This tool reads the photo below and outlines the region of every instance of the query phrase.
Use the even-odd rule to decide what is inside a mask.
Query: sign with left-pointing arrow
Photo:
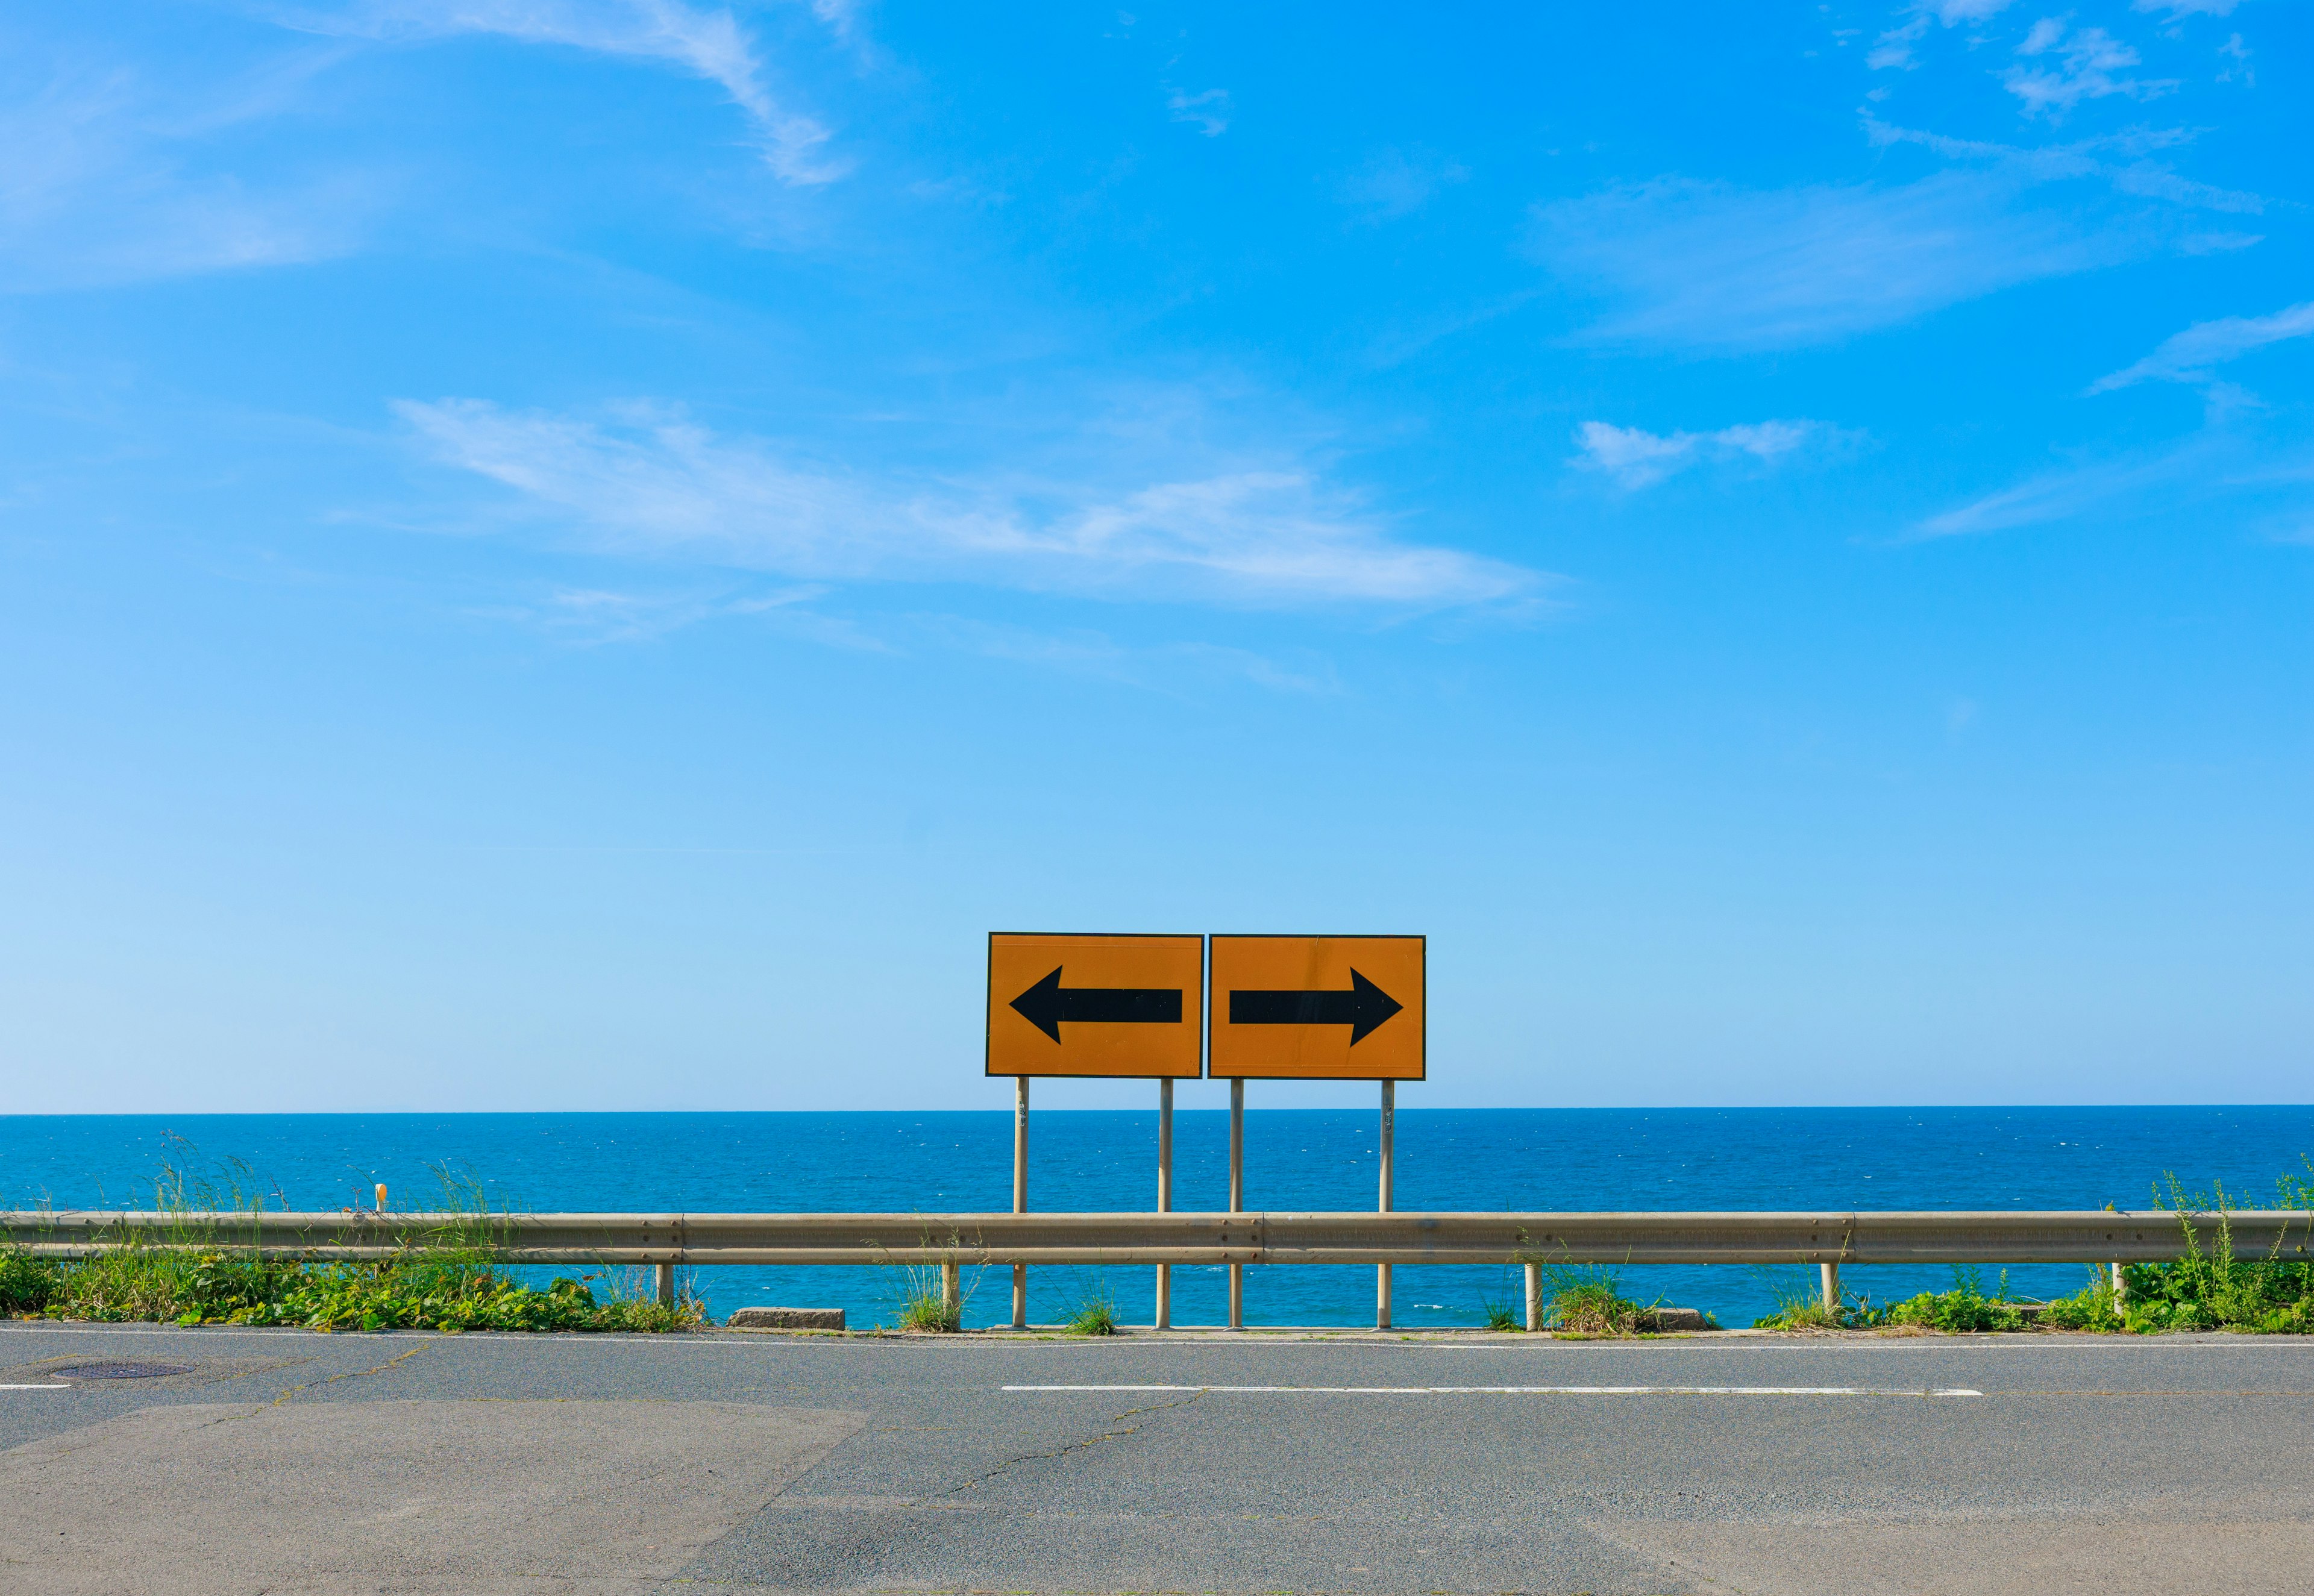
[[[1200,936],[994,933],[990,936],[986,1072],[992,1076],[1197,1077],[1201,1071],[1204,941]]]

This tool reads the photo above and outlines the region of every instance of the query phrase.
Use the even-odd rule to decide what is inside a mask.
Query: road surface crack
[[[300,1393],[342,1380],[365,1377],[389,1370],[428,1349],[433,1343],[429,1340],[420,1344],[382,1363],[367,1369],[346,1371],[288,1388],[269,1404],[269,1407],[278,1406]]]
[[[1124,1422],[1143,1415],[1179,1408],[1195,1403],[1207,1394],[1201,1389],[1173,1401],[1129,1409],[1112,1417],[1111,1428],[1088,1438],[1066,1443],[1052,1451],[1021,1453],[993,1466],[952,1486],[919,1499],[910,1506],[923,1506],[940,1499],[969,1490],[1029,1461],[1059,1459],[1108,1440],[1116,1439],[1136,1433],[1141,1425]]]

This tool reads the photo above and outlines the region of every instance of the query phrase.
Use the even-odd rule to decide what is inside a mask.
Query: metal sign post
[[[1241,1078],[1231,1080],[1231,1094],[1228,1186],[1230,1212],[1243,1212],[1242,1166],[1244,1083]],[[1242,1307],[1243,1265],[1229,1265],[1228,1285],[1228,1327],[1232,1330],[1243,1329]]]
[[[1172,1078],[1198,1078],[1203,1067],[1204,939],[1200,936],[997,933],[989,936],[985,1071],[990,1077],[1011,1075],[1016,1080],[1013,1212],[1026,1213],[1029,1077],[1158,1078],[1169,1098]],[[1012,1265],[1012,1327],[1028,1327],[1027,1265]],[[1161,1176],[1161,1187],[1170,1189],[1170,1171]]]
[[[1160,1213],[1171,1212],[1172,1119],[1173,1082],[1170,1078],[1160,1080],[1158,1141],[1157,1209]],[[1161,1330],[1170,1328],[1170,1265],[1156,1265],[1154,1327]]]
[[[985,1071],[1016,1079],[1013,1212],[1026,1214],[1029,1080],[1031,1076],[1156,1079],[1160,1083],[1157,1213],[1172,1212],[1172,1084],[1175,1079],[1227,1079],[1230,1082],[1229,1212],[1243,1214],[1244,1085],[1248,1079],[1373,1080],[1381,1083],[1379,1212],[1392,1212],[1394,1083],[1426,1076],[1426,939],[1421,936],[1144,935],[996,932],[989,936]],[[1244,1328],[1244,1263],[1228,1262],[1227,1327]],[[1155,1265],[1154,1327],[1171,1327],[1170,1262]],[[1376,1326],[1391,1326],[1391,1265],[1377,1262]],[[1028,1327],[1026,1265],[1012,1265],[1012,1327]],[[1231,1230],[1223,1257],[1244,1257],[1241,1232]]]
[[[1029,1097],[1029,1077],[1023,1075],[1016,1078],[1016,1097],[1012,1208],[1015,1213],[1026,1213]],[[1027,1328],[1027,1265],[1016,1263],[1012,1268],[1012,1326],[1020,1330]]]
[[[1379,1212],[1390,1212],[1393,1207],[1392,1160],[1395,1081],[1385,1080],[1380,1083],[1380,1167]],[[1377,1295],[1376,1328],[1386,1330],[1391,1327],[1391,1265],[1385,1263],[1377,1265]]]

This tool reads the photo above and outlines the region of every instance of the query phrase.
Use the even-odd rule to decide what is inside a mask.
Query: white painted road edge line
[[[1599,1386],[1595,1385],[1307,1387],[1302,1386],[1125,1384],[1048,1385],[1003,1385],[1004,1392],[1373,1394],[1631,1394],[1922,1397],[1983,1397],[1983,1391],[1965,1388],[1894,1389],[1885,1389],[1730,1386]]]
[[[76,1389],[70,1384],[50,1383],[49,1384],[0,1384],[0,1390],[31,1390],[70,1389]]]

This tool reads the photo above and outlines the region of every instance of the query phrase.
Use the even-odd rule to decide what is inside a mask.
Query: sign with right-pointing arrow
[[[1275,1079],[1421,1080],[1426,1076],[1425,939],[1421,937],[1338,937],[1216,935],[1211,939],[1212,1016],[1208,1069],[1214,1078]]]

